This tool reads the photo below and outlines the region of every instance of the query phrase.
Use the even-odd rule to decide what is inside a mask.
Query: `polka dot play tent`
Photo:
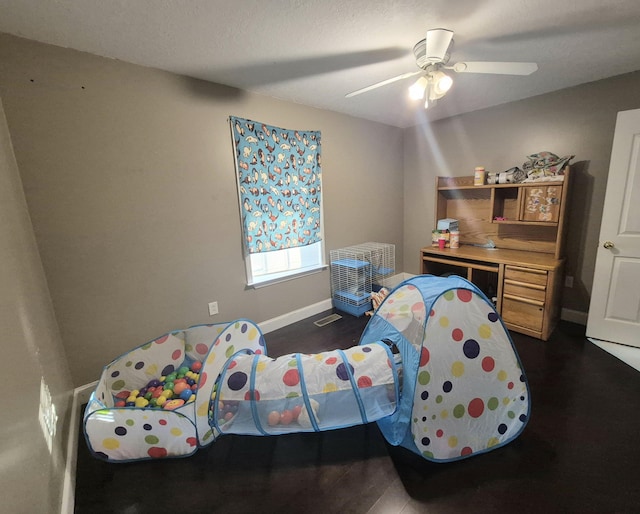
[[[258,354],[265,353],[264,339],[259,327],[249,320],[237,320],[229,323],[194,326],[184,330],[173,331],[138,347],[114,360],[105,367],[85,409],[83,421],[84,433],[89,449],[96,457],[113,462],[168,457],[189,456],[201,447],[211,444],[218,434],[209,419],[210,398],[215,387],[216,379],[229,357],[241,349]],[[174,375],[177,382],[180,368],[197,369],[197,382],[193,378],[192,393],[186,401],[174,399],[174,393],[165,393],[163,403],[174,401],[176,406],[171,409],[152,407],[159,400],[153,394],[162,387],[169,389],[166,379]],[[152,398],[155,402],[145,403],[145,396]],[[154,386],[158,381],[163,378],[163,385]]]
[[[509,334],[491,303],[475,285],[458,276],[438,277],[425,275],[412,278],[397,286],[378,308],[363,333],[360,345],[383,339],[394,341],[402,356],[403,373],[401,398],[395,413],[377,421],[388,443],[405,447],[429,460],[442,462],[456,460],[488,451],[507,444],[520,434],[528,421],[530,400],[527,380]]]
[[[119,357],[106,366],[84,412],[84,433],[90,450],[96,457],[112,462],[187,456],[224,434],[267,435],[328,430],[376,421],[390,444],[403,446],[431,461],[452,461],[485,452],[511,442],[524,429],[530,408],[528,385],[513,344],[492,304],[473,284],[459,277],[443,278],[423,275],[403,282],[388,295],[368,324],[357,347],[311,355],[291,354],[274,359],[267,356],[264,339],[257,325],[246,319],[225,324],[201,325],[163,335]]]

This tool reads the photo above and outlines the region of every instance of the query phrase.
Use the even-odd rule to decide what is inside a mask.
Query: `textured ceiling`
[[[402,127],[489,107],[640,69],[640,0],[433,0],[427,1],[317,0],[0,0],[0,32],[181,74],[231,86],[290,101]],[[401,81],[352,98],[344,98],[347,93],[376,82],[417,69],[411,51],[414,44],[425,37],[428,28],[445,27],[455,32],[452,61],[537,61],[540,70],[529,76],[453,74],[454,88],[429,111],[408,99],[407,88],[416,78]]]

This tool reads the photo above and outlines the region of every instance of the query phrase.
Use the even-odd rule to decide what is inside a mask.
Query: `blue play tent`
[[[474,284],[458,276],[440,277],[421,275],[403,282],[392,291],[378,308],[362,334],[360,345],[382,339],[394,342],[402,357],[403,376],[401,397],[395,413],[376,422],[391,445],[400,445],[429,460],[441,462],[455,460],[491,450],[509,443],[523,431],[529,417],[530,399],[527,381],[512,341],[493,305]]]

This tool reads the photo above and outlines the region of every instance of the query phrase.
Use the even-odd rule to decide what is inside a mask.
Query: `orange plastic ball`
[[[280,423],[284,425],[289,425],[293,420],[293,414],[291,410],[285,410],[281,413],[280,418]]]
[[[280,420],[280,413],[276,411],[271,411],[268,416],[268,424],[271,426],[275,426],[279,424]]]

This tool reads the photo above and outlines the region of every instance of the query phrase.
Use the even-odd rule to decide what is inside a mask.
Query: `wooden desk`
[[[468,279],[480,288],[490,299],[495,298],[496,308],[508,329],[547,341],[556,324],[559,314],[561,284],[564,259],[556,259],[553,254],[507,249],[491,249],[468,245],[462,245],[456,249],[432,247],[423,247],[420,252],[420,269],[423,274],[441,275],[447,273],[453,273]]]

